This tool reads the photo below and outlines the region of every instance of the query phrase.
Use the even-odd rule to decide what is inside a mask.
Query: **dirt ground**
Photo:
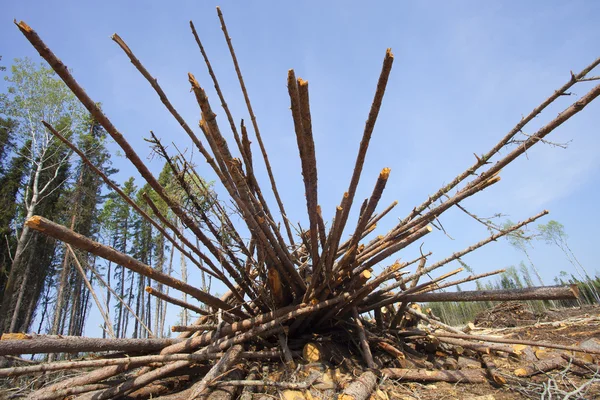
[[[596,365],[600,365],[600,356],[592,357],[588,354],[578,353],[535,346],[512,345],[518,357],[502,352],[492,352],[490,356],[497,367],[496,372],[506,384],[494,387],[492,380],[479,384],[448,383],[440,382],[426,384],[411,382],[401,382],[379,377],[378,387],[369,400],[417,400],[450,399],[483,400],[548,399],[600,399],[600,374],[595,375],[588,370],[567,363],[556,369],[525,378],[515,376],[515,369],[534,365],[540,361],[556,358],[566,354]],[[547,311],[536,316],[520,305],[506,303],[498,306],[497,310],[488,310],[489,318],[477,318],[478,325],[472,326],[470,334],[493,336],[573,346],[586,346],[600,351],[600,307],[592,306]],[[354,360],[349,371],[341,365],[327,367],[320,363],[299,365],[294,371],[281,366],[270,369],[262,364],[258,376],[278,382],[302,382],[308,380],[309,375],[318,376],[316,380],[311,380],[310,390],[284,390],[264,387],[256,390],[263,393],[253,395],[251,399],[260,400],[272,399],[292,400],[335,399],[349,383],[356,380],[363,371],[359,369],[360,360]],[[28,398],[29,390],[20,390],[18,395],[13,388],[5,392],[0,389],[0,398]],[[429,363],[436,364],[436,353],[431,353]],[[480,369],[484,366],[475,360],[472,367]],[[35,380],[23,382],[24,386],[34,386]],[[177,382],[176,386],[188,387],[189,382]],[[437,369],[445,369],[437,364]],[[476,353],[473,359],[479,359]],[[440,355],[440,359],[448,356]]]
[[[440,383],[428,384],[383,382],[381,386],[390,399],[407,400],[459,399],[484,400],[508,400],[529,398],[534,399],[564,399],[566,393],[576,392],[580,388],[585,385],[579,392],[570,395],[569,399],[600,399],[600,377],[581,377],[574,373],[575,368],[571,366],[526,378],[518,378],[513,374],[514,370],[534,360],[495,356],[494,360],[501,375],[507,379],[507,385],[498,388],[489,383],[481,384],[456,384]],[[600,346],[600,306],[586,306],[556,310],[549,310],[535,320],[528,323],[517,323],[518,326],[488,328],[478,326],[471,332],[475,334],[501,336],[517,339],[549,342],[563,345],[576,346],[586,343],[593,346]],[[543,359],[566,351],[532,347],[533,354]],[[514,314],[503,319],[515,321]],[[594,358],[594,364],[599,365],[600,358]]]

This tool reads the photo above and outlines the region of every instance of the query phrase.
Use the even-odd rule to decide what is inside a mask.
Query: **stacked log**
[[[46,122],[46,128],[78,154],[102,179],[200,269],[225,285],[230,291],[221,298],[154,269],[136,259],[37,215],[25,222],[30,228],[124,267],[196,299],[201,307],[148,288],[149,294],[202,315],[194,325],[173,328],[182,335],[173,339],[103,339],[4,335],[0,345],[0,356],[27,354],[95,352],[98,359],[60,362],[0,370],[0,376],[9,377],[61,370],[93,368],[88,372],[39,389],[32,397],[46,399],[77,395],[82,399],[102,399],[144,393],[145,398],[158,395],[172,376],[191,383],[165,398],[204,398],[219,389],[215,398],[232,398],[241,386],[305,390],[311,385],[255,379],[260,375],[239,361],[276,360],[293,369],[304,349],[304,362],[349,363],[365,371],[341,392],[339,399],[366,399],[374,391],[379,376],[402,381],[482,382],[491,377],[497,383],[502,381],[488,355],[492,352],[511,352],[505,339],[475,336],[450,327],[410,306],[414,302],[537,300],[570,299],[578,297],[575,287],[544,287],[519,290],[452,292],[435,291],[502,272],[494,271],[451,281],[446,280],[463,269],[432,277],[433,272],[475,250],[519,230],[547,214],[545,210],[509,228],[496,230],[492,235],[439,261],[430,262],[431,252],[410,261],[387,260],[430,235],[434,222],[447,210],[500,181],[499,172],[600,95],[599,84],[491,165],[490,160],[512,143],[523,127],[600,63],[600,58],[568,81],[522,120],[490,150],[477,158],[476,162],[417,206],[387,233],[368,239],[379,221],[396,206],[396,202],[378,212],[381,196],[392,171],[383,167],[370,196],[361,203],[356,226],[347,226],[394,60],[390,48],[386,52],[348,187],[341,197],[331,224],[325,225],[319,204],[316,154],[311,121],[308,83],[289,70],[287,84],[305,191],[308,226],[296,238],[280,197],[258,125],[221,10],[218,14],[269,179],[279,216],[269,206],[254,171],[256,161],[244,123],[238,129],[193,23],[191,30],[203,56],[235,141],[229,144],[204,89],[191,73],[188,78],[201,115],[199,127],[204,137],[200,138],[172,105],[165,92],[121,37],[112,37],[151,87],[216,175],[238,211],[243,229],[252,235],[248,241],[219,204],[214,205],[219,222],[196,203],[189,181],[198,175],[181,154],[170,154],[159,138],[152,134],[154,149],[165,159],[194,209],[194,215],[164,189],[116,126],[77,82],[70,71],[26,22],[17,23],[18,28],[120,147],[135,168],[187,229],[184,234],[165,218],[147,195],[152,215],[144,211],[101,172],[78,149]],[[465,353],[477,358],[481,368],[461,369],[459,360],[444,362],[448,369],[436,368],[427,355],[457,356]],[[598,355],[596,351],[563,346],[566,350]],[[346,343],[346,349],[336,350],[334,343]],[[554,347],[552,343],[536,342],[536,346]],[[350,238],[342,242],[343,232],[351,232]],[[224,227],[230,240],[221,240]],[[420,330],[419,322],[429,326]]]

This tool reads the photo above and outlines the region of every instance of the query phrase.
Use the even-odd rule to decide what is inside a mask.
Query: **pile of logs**
[[[578,296],[574,287],[540,287],[519,290],[456,292],[435,291],[503,272],[495,271],[451,280],[462,268],[432,278],[437,269],[493,241],[516,232],[546,214],[546,210],[436,262],[430,262],[431,252],[409,261],[387,261],[399,252],[432,232],[431,225],[443,212],[500,181],[499,172],[600,95],[599,84],[534,133],[521,140],[516,139],[524,126],[600,64],[600,58],[570,79],[521,121],[487,153],[476,157],[475,163],[416,207],[389,232],[370,238],[380,220],[396,206],[396,202],[380,210],[379,202],[391,172],[385,167],[376,179],[371,196],[355,207],[355,196],[394,58],[387,49],[347,191],[342,196],[330,226],[324,223],[318,199],[316,154],[311,123],[308,83],[289,70],[287,83],[305,190],[308,225],[295,235],[282,203],[266,151],[222,13],[217,11],[250,117],[252,127],[270,182],[270,189],[277,203],[277,212],[269,206],[254,172],[256,160],[246,125],[237,126],[220,89],[219,84],[192,22],[190,27],[210,73],[228,122],[218,121],[204,89],[191,73],[188,81],[200,109],[202,140],[174,108],[162,88],[119,35],[111,37],[149,84],[218,177],[244,223],[242,228],[236,226],[217,201],[213,205],[222,215],[218,222],[197,203],[196,171],[180,154],[172,155],[157,137],[151,138],[155,149],[169,164],[181,188],[189,197],[185,205],[170,195],[111,121],[31,27],[20,21],[16,26],[120,147],[143,178],[186,228],[185,234],[169,222],[147,195],[146,200],[154,213],[149,215],[86,159],[85,155],[51,126],[45,126],[88,163],[109,185],[202,271],[225,284],[230,291],[220,298],[38,215],[25,222],[29,227],[78,249],[113,262],[201,301],[202,307],[175,299],[148,286],[148,293],[202,315],[193,325],[172,327],[180,335],[175,338],[119,339],[37,336],[22,334],[5,335],[0,343],[0,356],[51,353],[96,353],[94,358],[81,361],[62,361],[0,370],[1,378],[78,368],[88,371],[38,389],[31,398],[55,399],[78,395],[77,399],[146,398],[164,395],[170,399],[204,398],[219,391],[219,398],[235,398],[239,388],[305,388],[312,384],[264,380],[250,366],[253,360],[269,360],[298,371],[298,361],[332,363],[365,370],[339,397],[345,399],[366,399],[382,374],[398,380],[468,382],[495,380],[493,363],[485,360],[490,351],[514,353],[514,349],[495,337],[477,337],[446,325],[412,304],[419,302],[452,301],[569,299]],[[432,362],[428,355],[440,353],[469,354],[485,367],[460,370],[454,365]],[[347,225],[353,206],[359,218],[355,226]],[[225,129],[231,129],[233,143],[225,139]],[[239,232],[250,233],[249,241]]]

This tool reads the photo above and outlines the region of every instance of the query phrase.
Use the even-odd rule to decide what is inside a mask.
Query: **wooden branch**
[[[151,287],[147,286],[145,289],[147,293],[156,297],[160,299],[183,308],[193,311],[199,314],[208,316],[213,314],[201,308],[178,299],[174,298],[163,293]]]
[[[600,374],[600,366],[597,365],[577,358],[573,356],[566,354],[561,354],[561,357],[565,360],[584,369],[588,370],[591,374]]]
[[[221,102],[221,106],[225,112],[229,122],[235,140],[239,150],[242,155],[245,164],[249,165],[247,153],[244,151],[244,147],[239,135],[232,115],[226,102],[217,79],[210,62],[192,21],[190,21],[190,26],[193,35],[202,55],[218,96]]]
[[[182,281],[176,279],[170,276],[159,272],[129,256],[109,247],[96,242],[51,221],[39,216],[34,216],[25,222],[30,228],[67,243],[118,264],[133,271],[188,294],[213,307],[227,310],[232,309],[230,305],[213,296],[202,291]],[[247,315],[237,308],[230,311],[239,316]]]
[[[512,346],[502,344],[498,344],[486,342],[473,342],[461,339],[450,338],[442,337],[438,337],[439,341],[475,351],[484,354],[490,354],[491,351],[498,351],[506,353],[513,355],[518,356],[518,354]]]
[[[221,358],[225,354],[221,353],[203,353],[201,354],[181,354],[155,355],[132,357],[109,359],[55,362],[38,364],[33,366],[21,367],[16,367],[0,369],[0,377],[13,377],[32,374],[75,369],[94,368],[118,365],[127,365],[130,367],[135,367],[152,363],[165,363],[183,360],[197,362]],[[281,355],[279,351],[263,351],[259,352],[240,352],[240,359],[279,359]]]
[[[380,199],[389,177],[390,172],[390,168],[384,168],[380,173],[372,193],[366,205],[365,209],[361,214],[358,220],[357,225],[348,246],[348,251],[344,257],[338,262],[337,267],[338,270],[344,270],[348,264],[352,264],[356,258],[358,247],[357,247],[363,233],[366,229],[369,221]]]
[[[275,387],[280,389],[284,389],[305,390],[310,388],[310,384],[306,382],[286,382],[266,380],[231,380],[227,381],[214,382],[208,386],[215,387],[227,387],[231,386],[240,387],[256,386]]]
[[[360,345],[362,350],[363,358],[365,362],[369,368],[373,369],[377,368],[374,362],[368,342],[366,336],[364,327],[361,321],[356,307],[352,307],[352,312],[354,321],[358,331]]]
[[[381,373],[391,379],[403,382],[437,382],[460,383],[482,383],[486,381],[486,371],[483,369],[469,369],[457,371],[447,370],[436,370],[412,369],[390,368],[381,369]]]
[[[566,361],[561,356],[558,356],[547,359],[544,359],[516,369],[514,371],[514,375],[520,377],[529,377],[538,374],[550,371],[556,369],[564,367],[566,365]]]
[[[432,231],[432,227],[428,225],[421,228],[411,235],[406,238],[395,243],[386,248],[378,254],[372,258],[366,261],[367,256],[364,256],[365,261],[362,268],[369,268],[411,244],[428,234]],[[358,260],[358,262],[363,262],[363,256],[361,255]]]
[[[220,375],[228,370],[232,364],[237,362],[243,349],[241,345],[235,345],[228,350],[225,354],[202,379],[201,381],[192,386],[192,392],[189,398],[191,400],[205,397],[204,392],[208,387],[209,384]]]
[[[226,279],[213,262],[212,260],[203,253],[186,238],[177,227],[170,222],[160,211],[153,201],[151,199],[146,192],[142,193],[142,197],[148,205],[154,214],[161,222],[165,226],[171,229],[172,232],[189,248],[202,259],[202,261],[211,267],[211,270],[204,267],[190,254],[186,251],[184,249],[178,248],[178,250],[183,251],[186,256],[202,271],[222,281]],[[159,231],[168,238],[170,236],[163,227],[151,218],[155,227],[160,226]],[[174,239],[172,243],[177,243]]]
[[[433,290],[437,284],[439,282],[447,278],[463,271],[463,268],[461,267],[440,276],[428,282],[404,290],[398,294],[390,297],[390,296],[373,304],[360,308],[365,312],[374,308],[378,308],[390,305],[399,301],[404,302],[405,298],[409,295],[426,289]],[[391,324],[392,329],[399,323],[402,316],[399,311],[405,311],[406,306],[402,307],[402,303]],[[381,298],[382,291],[386,288],[372,294],[366,301],[375,300]],[[407,301],[405,305],[409,305]]]
[[[176,325],[171,327],[171,331],[174,332],[192,332],[213,331],[218,329],[218,325],[210,324],[205,324],[201,325],[196,325],[182,326]]]
[[[243,78],[231,40],[228,33],[227,29],[220,7],[217,7],[217,12],[221,23],[221,27],[227,43],[241,88],[251,120],[254,130],[265,164],[271,185],[272,190],[277,201],[290,242],[294,246],[294,242],[292,233],[283,204],[279,195],[266,150],[264,145],[262,139],[255,115],[253,111]]]
[[[293,355],[288,345],[288,340],[287,336],[283,333],[278,333],[278,342],[281,349],[281,352],[285,361],[286,365],[290,370],[294,370],[296,367],[295,363],[293,359]]]
[[[377,381],[377,377],[373,371],[367,371],[362,374],[345,389],[343,393],[338,396],[338,400],[365,400],[369,398],[375,389]]]
[[[453,292],[439,292],[410,294],[403,299],[408,302],[464,302],[487,301],[532,300],[558,300],[577,299],[579,295],[577,285],[570,285],[568,286],[555,286],[533,287],[518,289],[488,290],[484,290]]]
[[[390,324],[390,328],[395,328],[399,323],[402,328],[407,320],[403,317],[408,306],[408,301],[403,301],[399,306],[396,314],[393,318]],[[417,273],[421,271],[424,267],[427,261],[427,257],[423,257],[420,262],[416,270]],[[410,284],[410,289],[414,290],[418,283],[420,276],[416,276]],[[380,310],[381,308],[379,307],[375,310]]]
[[[463,283],[468,282],[495,275],[500,274],[506,271],[505,269],[496,270],[480,274],[470,275],[467,277],[459,280],[448,282],[441,284],[437,284],[433,287],[427,287],[418,293],[423,293],[432,290],[438,290],[443,289],[449,287],[456,286]]]
[[[474,175],[477,170],[488,163],[490,159],[509,143],[526,125],[542,112],[545,108],[556,100],[578,81],[585,77],[590,71],[600,64],[600,58],[598,58],[578,74],[575,75],[571,74],[570,80],[557,90],[554,91],[552,95],[533,110],[526,117],[522,118],[490,151],[478,158],[476,163],[452,180],[451,182],[440,189],[433,195],[428,197],[426,201],[414,209],[406,218],[402,220],[401,225],[405,224],[430,206],[468,177]]]
[[[436,332],[435,335],[441,337],[446,337],[470,340],[476,340],[496,343],[515,344],[520,344],[530,346],[534,346],[558,349],[593,354],[600,354],[600,350],[588,349],[576,346],[569,346],[541,341],[527,340],[523,340],[508,338],[485,335],[472,335],[461,333],[450,333]]]
[[[163,227],[159,224],[143,210],[113,182],[87,158],[87,156],[73,144],[65,138],[55,129],[45,121],[42,121],[46,128],[56,137],[60,140],[80,157],[89,168],[97,175],[143,218],[150,223],[170,242],[190,260],[196,264],[200,269],[212,276],[220,280],[222,279],[213,272],[200,265],[186,250],[182,248],[172,236],[165,231]],[[184,241],[187,246],[194,251],[201,257],[207,257],[202,253],[185,238],[178,230],[174,230],[174,232],[180,240]]]
[[[110,388],[114,385],[123,382],[120,380],[114,380],[108,383],[103,383],[87,384],[79,386],[70,387],[66,387],[62,389],[40,395],[36,394],[39,392],[34,392],[37,396],[32,396],[29,398],[34,398],[37,400],[49,400],[71,398],[75,395],[106,389]]]
[[[318,213],[317,209],[318,201],[317,176],[316,160],[310,112],[308,88],[308,82],[301,79],[296,80],[296,78],[293,70],[289,70],[287,84],[291,103],[291,107],[298,147],[300,155],[303,179],[305,188],[305,194],[310,227],[309,228],[311,245],[310,248],[313,265],[317,265],[319,261],[318,242]],[[312,279],[316,279],[317,274],[314,274]]]
[[[481,355],[482,362],[486,369],[487,369],[488,375],[494,382],[496,385],[501,386],[506,384],[508,380],[498,373],[496,365],[493,361],[492,357],[486,354]]]
[[[339,225],[336,228],[337,235],[333,239],[331,250],[335,255],[337,251],[342,231],[346,224],[360,178],[366,155],[370,141],[379,112],[394,59],[391,49],[387,48],[381,72],[377,85],[375,96],[371,106],[359,148],[353,172],[347,193],[347,200],[340,219],[335,222]]]
[[[98,309],[101,315],[105,322],[109,334],[112,338],[116,337],[113,329],[112,324],[108,315],[98,298],[83,269],[79,261],[77,256],[70,245],[65,245],[71,254],[75,263],[76,267],[82,278],[86,286],[92,295]],[[152,332],[148,331],[150,337],[153,337]]]
[[[147,325],[141,321],[141,320],[127,302],[123,300],[115,290],[108,285],[100,274],[94,269],[90,268],[92,272],[96,277],[100,283],[112,293],[115,297],[131,314],[141,325],[148,333],[149,337],[154,337],[153,333]]]
[[[451,332],[457,334],[462,334],[462,331],[441,322],[428,317],[428,316],[412,308],[407,308],[406,312],[415,316],[431,324],[439,327],[449,332]]]
[[[157,351],[167,346],[181,342],[185,339],[169,338],[158,339],[156,338],[148,339],[112,339],[92,338],[69,336],[55,336],[37,335],[32,336],[27,339],[14,340],[0,339],[0,355],[38,354],[43,353],[67,353],[90,352],[115,351]]]
[[[450,256],[427,267],[426,267],[412,275],[410,275],[402,279],[398,282],[390,286],[383,288],[382,291],[385,292],[392,290],[405,284],[417,277],[428,273],[475,250],[510,233],[515,231],[528,224],[549,213],[546,209],[540,213],[507,229],[492,235],[485,239],[459,252],[454,253]]]
[[[248,386],[244,387],[240,396],[237,400],[253,400],[253,394],[255,391],[255,386]],[[259,375],[259,364],[254,364],[250,366],[248,375],[246,376],[246,380],[256,380]]]
[[[377,222],[390,212],[398,203],[398,201],[394,201],[385,209],[380,213],[372,217],[367,224],[366,228],[361,236],[361,240],[374,230],[377,226]],[[352,239],[352,237],[339,246],[337,257],[342,256],[347,249],[349,244]]]

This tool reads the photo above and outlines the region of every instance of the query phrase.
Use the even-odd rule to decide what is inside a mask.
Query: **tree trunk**
[[[14,287],[21,272],[23,255],[31,234],[30,227],[24,225],[18,240],[17,245],[10,272],[4,289],[3,300],[0,309],[0,318],[2,318],[0,325],[0,336],[4,332],[5,328],[9,328],[8,323],[6,319],[8,315],[12,315],[10,311],[15,288]],[[38,161],[33,177],[33,181],[31,185],[31,199],[27,205],[27,193],[25,196],[25,207],[27,211],[25,218],[25,222],[34,215],[38,204],[39,196],[39,184],[40,176],[43,170],[43,163]],[[41,160],[44,160],[44,154],[41,154]]]
[[[56,300],[55,310],[53,320],[52,326],[50,330],[50,334],[58,334],[59,330],[60,322],[64,307],[64,296],[66,289],[67,284],[70,270],[70,265],[68,261],[69,256],[65,246],[59,285]],[[72,221],[71,228],[73,227],[73,219]]]
[[[14,308],[9,329],[9,332],[15,332],[17,327],[17,323],[18,317],[22,315],[21,311],[20,313],[21,306],[26,289],[31,268],[31,263],[27,263],[27,267],[26,267],[20,287],[18,296]]]

